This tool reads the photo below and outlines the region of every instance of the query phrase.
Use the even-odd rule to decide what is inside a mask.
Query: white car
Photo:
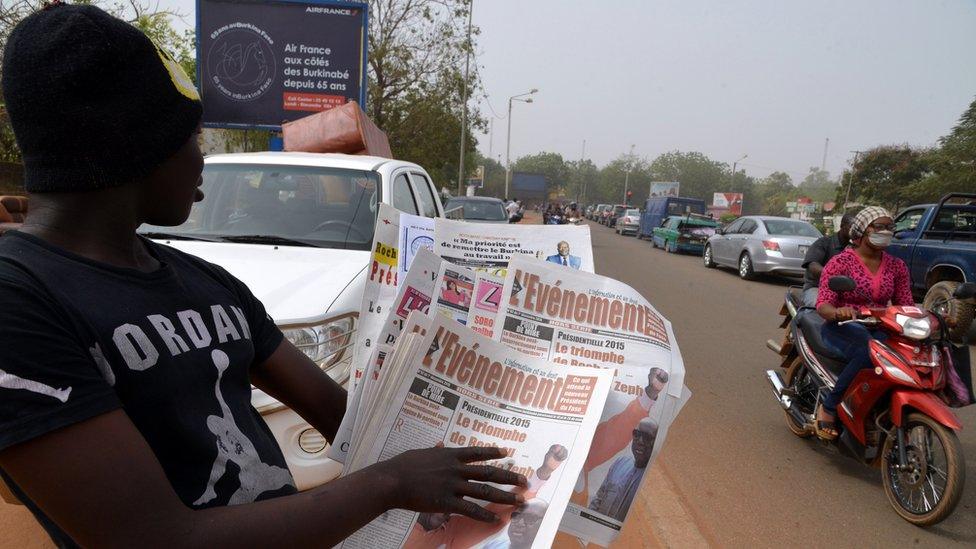
[[[267,152],[213,155],[206,158],[203,179],[204,200],[194,205],[187,223],[177,227],[142,226],[142,234],[223,267],[246,284],[259,299],[290,341],[318,363],[335,381],[347,385],[352,348],[364,286],[378,203],[388,203],[402,211],[430,217],[443,217],[444,210],[430,176],[417,164],[377,157],[336,154]],[[325,457],[327,445],[323,437],[290,409],[258,389],[253,389],[252,403],[263,416],[280,445],[300,491],[329,481],[340,473],[341,465]]]

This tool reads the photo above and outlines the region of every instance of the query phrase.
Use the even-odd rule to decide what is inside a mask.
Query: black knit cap
[[[137,28],[93,6],[53,4],[25,18],[12,32],[7,42],[3,61],[2,88],[10,121],[25,163],[25,189],[30,192],[84,191],[119,186],[147,175],[184,145],[199,125],[203,109],[196,89],[178,64]]]

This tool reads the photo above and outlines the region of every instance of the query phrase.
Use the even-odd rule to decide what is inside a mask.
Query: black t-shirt
[[[806,270],[804,278],[804,290],[819,286],[819,278],[815,280],[812,276],[808,268],[810,263],[816,262],[823,266],[834,256],[842,252],[846,246],[841,243],[839,237],[836,233],[829,236],[822,236],[812,244],[805,255],[802,266]]]
[[[0,450],[54,430],[122,407],[154,452],[176,493],[187,506],[199,508],[246,503],[296,492],[294,482],[270,429],[252,406],[249,368],[266,360],[282,341],[283,335],[248,288],[222,268],[169,247],[145,240],[147,248],[162,266],[151,274],[104,264],[72,254],[27,234],[11,231],[0,238]]]

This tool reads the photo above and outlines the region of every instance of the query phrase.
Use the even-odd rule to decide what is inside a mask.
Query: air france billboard
[[[364,106],[366,87],[367,10],[366,4],[325,0],[197,0],[197,75],[204,107],[204,126],[215,127],[278,129],[282,123],[293,120],[355,100]]]

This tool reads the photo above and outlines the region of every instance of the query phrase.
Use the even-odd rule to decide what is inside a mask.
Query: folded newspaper
[[[382,209],[374,239],[374,272],[382,259],[393,256],[391,286],[366,285],[359,339],[369,343],[356,348],[357,382],[351,390],[348,409],[329,456],[343,462],[345,474],[413,448],[491,444],[510,450],[505,466],[527,473],[532,495],[524,509],[509,509],[496,529],[457,515],[430,516],[399,510],[386,513],[345,542],[343,547],[577,547],[591,543],[606,547],[617,537],[654,458],[659,453],[673,419],[691,394],[683,387],[684,367],[671,325],[648,301],[626,284],[595,274],[589,227],[512,225],[504,226],[427,219]],[[556,411],[549,405],[570,379],[593,377],[592,386],[569,391],[586,409]],[[531,386],[532,395],[524,402],[512,382]],[[546,480],[531,476],[541,470]]]

